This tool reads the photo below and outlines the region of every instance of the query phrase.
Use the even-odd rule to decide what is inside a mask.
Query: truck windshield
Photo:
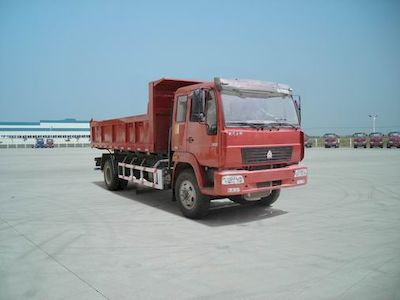
[[[357,137],[364,137],[367,135],[364,133],[356,133],[352,136]]]
[[[299,126],[299,121],[293,99],[289,96],[281,97],[271,97],[249,96],[241,94],[222,93],[222,100],[225,123],[227,127],[249,126],[254,127],[274,126],[283,127],[295,127]]]

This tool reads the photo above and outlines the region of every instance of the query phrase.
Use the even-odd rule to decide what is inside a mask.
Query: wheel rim
[[[196,194],[196,192],[193,185],[190,181],[186,180],[181,183],[179,191],[180,200],[183,206],[187,209],[192,209],[195,205],[197,199]]]
[[[112,175],[111,172],[111,168],[107,167],[105,170],[105,175],[106,183],[109,184],[110,184]]]

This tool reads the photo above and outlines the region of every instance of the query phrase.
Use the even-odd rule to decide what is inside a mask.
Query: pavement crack
[[[68,267],[36,243],[24,234],[17,229],[11,224],[0,216],[0,220],[6,224],[15,231],[18,235],[22,236],[25,240],[32,244],[34,247],[38,249],[46,255],[52,260],[67,271],[73,275],[87,286],[96,292],[104,298],[109,300],[110,299],[97,288],[91,284]]]

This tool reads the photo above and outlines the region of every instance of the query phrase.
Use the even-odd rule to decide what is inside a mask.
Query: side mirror
[[[299,123],[300,126],[301,122],[301,97],[298,95],[293,95],[293,99],[296,109],[298,117]]]

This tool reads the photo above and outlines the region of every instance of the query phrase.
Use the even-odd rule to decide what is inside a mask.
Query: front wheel
[[[280,193],[280,189],[276,189],[278,190],[272,190],[270,195],[269,195],[266,197],[261,198],[260,200],[256,201],[257,204],[263,206],[269,206],[275,202],[279,197]]]
[[[189,218],[194,219],[198,219],[203,217],[208,214],[209,210],[210,202],[210,198],[200,192],[195,175],[192,170],[184,170],[178,175],[175,186],[175,196],[178,203],[181,211],[183,215]]]

